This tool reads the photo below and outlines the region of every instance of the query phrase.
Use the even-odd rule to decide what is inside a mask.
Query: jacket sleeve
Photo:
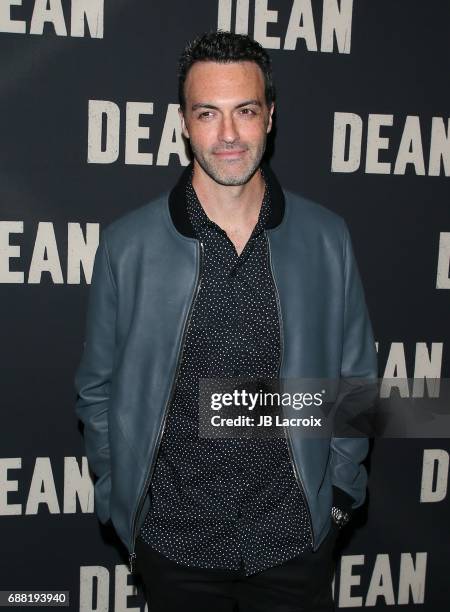
[[[109,261],[105,232],[103,232],[96,252],[88,301],[84,347],[80,363],[76,372],[74,382],[77,395],[75,412],[84,425],[84,443],[89,466],[98,478],[94,487],[95,512],[102,523],[107,523],[110,518],[109,502],[111,489],[110,453],[108,430],[108,408],[113,370],[115,341],[116,309],[117,305],[116,290]]]
[[[344,237],[343,246],[345,306],[344,311],[344,328],[341,367],[341,378],[347,381],[347,389],[352,388],[353,392],[348,393],[344,401],[353,411],[355,406],[363,412],[367,407],[363,403],[373,402],[376,394],[378,375],[377,357],[372,329],[365,300],[363,288],[354,254],[347,224],[344,221]],[[349,512],[363,504],[366,495],[367,473],[362,463],[369,451],[369,442],[367,437],[359,436],[331,437],[331,476],[333,488],[333,504]]]

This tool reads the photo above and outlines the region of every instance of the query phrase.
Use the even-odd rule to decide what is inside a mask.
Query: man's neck
[[[203,208],[209,219],[221,227],[229,236],[232,241],[232,236],[249,236],[257,222],[264,194],[265,184],[259,169],[245,185],[233,186],[226,186],[218,184],[206,174],[195,160],[192,184]]]

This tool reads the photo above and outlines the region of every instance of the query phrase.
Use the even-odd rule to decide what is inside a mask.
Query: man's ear
[[[186,125],[184,114],[180,106],[178,109],[178,112],[180,119],[182,131],[183,136],[187,139],[189,139],[189,134]]]
[[[275,105],[273,101],[271,105],[269,108],[269,115],[268,124],[266,132],[267,134],[271,132],[273,120],[272,118],[275,107]]]

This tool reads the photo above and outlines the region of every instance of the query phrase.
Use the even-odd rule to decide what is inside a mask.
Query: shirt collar
[[[208,227],[225,234],[224,230],[209,218],[203,208],[198,198],[192,183],[193,170],[190,175],[189,179],[186,183],[186,207],[189,219],[196,234],[200,236]],[[249,239],[251,239],[260,234],[266,228],[271,212],[271,203],[270,190],[266,178],[262,169],[260,169],[265,183],[265,187],[264,194],[257,222]]]
[[[185,167],[176,184],[168,194],[168,207],[171,220],[176,230],[186,237],[195,238],[196,236],[188,215],[186,205],[186,183],[191,177],[193,166],[193,161],[186,167]],[[268,164],[263,160],[260,167],[269,187],[271,204],[270,213],[267,223],[266,229],[272,229],[280,225],[283,218],[285,209],[285,196],[280,184],[276,176]]]

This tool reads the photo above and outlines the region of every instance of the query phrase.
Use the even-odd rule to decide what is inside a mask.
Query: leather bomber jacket
[[[136,537],[149,508],[148,490],[180,364],[184,337],[201,280],[202,246],[196,238],[184,205],[184,188],[192,170],[189,165],[172,191],[122,216],[102,231],[95,259],[89,296],[83,354],[75,375],[76,414],[84,424],[84,441],[88,462],[97,479],[95,483],[95,511],[102,524],[111,521],[119,537],[129,551],[131,571]],[[377,379],[377,359],[371,324],[347,225],[340,216],[321,205],[282,189],[270,168],[264,165],[264,172],[271,191],[272,205],[271,217],[265,230],[281,325],[280,379]],[[295,474],[301,484],[310,515],[314,550],[318,548],[330,530],[330,511],[333,504],[350,511],[364,503],[368,476],[362,463],[368,452],[368,439],[363,437],[302,437],[301,427],[287,427],[288,445]]]

